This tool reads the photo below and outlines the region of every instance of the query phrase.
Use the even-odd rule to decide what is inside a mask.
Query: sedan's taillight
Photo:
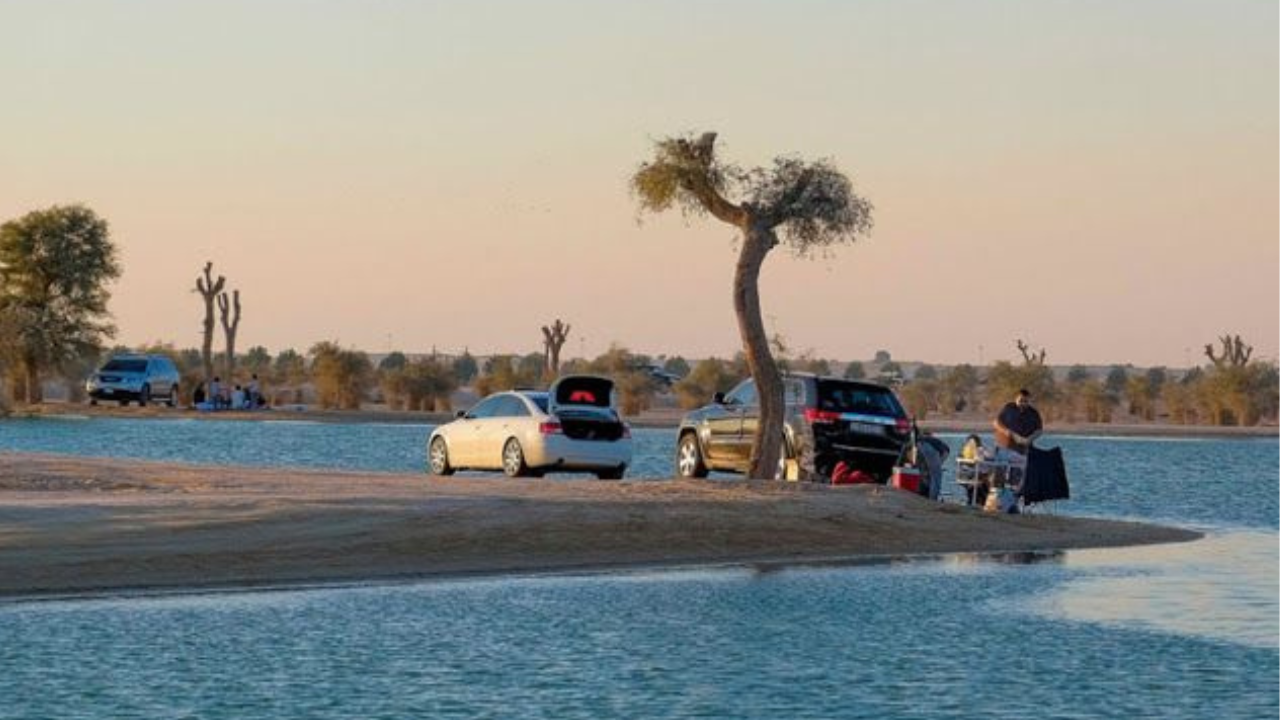
[[[556,421],[544,421],[539,424],[539,430],[540,434],[545,435],[562,434],[562,426],[560,422]]]
[[[840,413],[832,411],[821,410],[816,408],[806,408],[804,411],[805,420],[811,423],[833,423],[840,420]]]
[[[901,434],[906,434],[910,432],[911,428],[911,421],[907,418],[895,418],[895,429]]]

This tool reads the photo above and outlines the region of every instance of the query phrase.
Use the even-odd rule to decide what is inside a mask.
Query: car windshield
[[[818,395],[819,409],[829,411],[845,413],[855,413],[893,417],[905,417],[905,412],[894,395],[889,389],[872,385],[834,381],[818,381]]]
[[[111,359],[102,369],[103,372],[117,372],[140,373],[145,372],[147,365],[147,361],[143,359]]]

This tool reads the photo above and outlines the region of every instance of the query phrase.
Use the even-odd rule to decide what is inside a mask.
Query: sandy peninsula
[[[1198,538],[1195,532],[1142,524],[1051,515],[992,516],[955,505],[938,504],[893,489],[734,481],[507,479],[496,477],[435,478],[419,474],[351,473],[188,465],[0,452],[0,597],[14,597],[159,589],[302,584],[485,574],[723,563],[802,562],[889,555],[1043,550],[1177,542]]]

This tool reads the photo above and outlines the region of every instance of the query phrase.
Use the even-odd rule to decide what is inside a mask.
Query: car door
[[[726,445],[729,457],[734,466],[744,470],[749,463],[752,442],[759,423],[759,404],[755,386],[753,380],[749,380],[740,385],[741,390],[738,396],[739,419],[738,432],[729,439]]]
[[[711,407],[706,418],[707,433],[705,450],[708,460],[716,466],[725,467],[736,467],[739,463],[737,456],[740,451],[738,447],[742,429],[743,415],[747,400],[754,397],[754,382],[748,379],[742,382],[725,396],[724,401]]]
[[[450,455],[455,458],[454,464],[463,467],[476,467],[481,458],[480,453],[481,435],[501,399],[501,396],[492,396],[483,400],[472,408],[453,424],[448,433],[447,439]]]
[[[741,432],[735,452],[735,457],[745,464],[749,464],[751,449],[759,424],[760,412],[758,398],[755,394],[753,386],[750,398],[750,403],[743,408],[743,420],[741,426]],[[784,378],[783,384],[784,390],[784,422],[804,403],[804,385],[802,381],[792,378]]]
[[[530,417],[530,413],[522,401],[514,395],[506,394],[498,397],[490,416],[484,419],[477,435],[477,467],[488,469],[502,469],[502,451],[507,440],[512,437],[520,437],[522,433],[518,426],[524,418]]]

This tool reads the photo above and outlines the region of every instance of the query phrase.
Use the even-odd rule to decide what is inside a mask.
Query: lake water
[[[1065,450],[1075,498],[1056,512],[1158,521],[1205,530],[1205,541],[1168,546],[1005,556],[952,556],[817,567],[731,567],[636,573],[513,577],[314,589],[124,597],[0,604],[0,718],[157,717],[239,718],[244,717],[760,717],[1028,717],[1275,718],[1280,711],[1280,615],[1277,541],[1280,452],[1275,439],[1227,440],[1049,437]],[[420,472],[427,426],[93,419],[0,421],[0,449],[206,462]],[[670,475],[672,431],[641,429],[633,475]]]

